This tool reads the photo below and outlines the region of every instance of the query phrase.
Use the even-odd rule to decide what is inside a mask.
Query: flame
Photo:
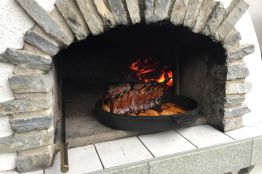
[[[173,74],[171,70],[170,69],[169,71],[167,66],[162,67],[156,62],[154,62],[150,59],[146,59],[140,60],[142,59],[138,59],[131,63],[131,64],[129,67],[132,72],[134,72],[139,81],[142,81],[146,83],[150,82],[154,82],[163,83],[165,82],[167,86],[173,86]]]

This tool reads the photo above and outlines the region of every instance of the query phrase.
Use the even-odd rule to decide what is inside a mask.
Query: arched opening
[[[94,113],[94,107],[97,101],[101,99],[108,85],[114,83],[128,82],[138,80],[137,76],[133,76],[129,66],[139,59],[142,62],[147,61],[152,64],[157,63],[157,66],[153,66],[154,72],[147,76],[153,76],[155,79],[160,77],[163,70],[172,71],[173,79],[172,88],[175,94],[175,88],[179,88],[179,94],[196,100],[200,106],[200,114],[202,118],[207,118],[209,123],[221,128],[222,124],[223,108],[224,101],[226,76],[227,72],[225,51],[221,44],[213,42],[210,38],[203,35],[193,33],[187,28],[179,26],[175,26],[170,23],[166,23],[161,25],[157,24],[151,25],[139,24],[127,27],[120,26],[97,36],[91,36],[82,42],[73,44],[67,49],[60,52],[54,59],[55,67],[59,81],[63,80],[64,91],[63,94],[65,99],[69,99],[74,102],[67,104],[66,110],[67,126],[67,134],[69,141],[69,146],[76,146],[116,139],[136,134],[140,134],[143,132],[130,132],[114,130],[106,127],[98,122]],[[146,76],[141,79],[145,80]]]

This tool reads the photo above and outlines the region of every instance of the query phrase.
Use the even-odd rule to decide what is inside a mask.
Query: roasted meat
[[[104,95],[104,100],[113,99],[118,96],[125,92],[130,90],[131,89],[131,85],[128,83],[124,83],[122,84],[121,84],[113,86],[114,85],[109,86],[105,96]]]
[[[115,86],[110,86],[105,95],[104,100],[104,104],[105,104],[110,107],[110,112],[118,114],[122,114],[137,113],[153,108],[160,105],[160,100],[163,95],[166,88],[166,85],[162,83],[139,83],[132,85],[127,83]]]

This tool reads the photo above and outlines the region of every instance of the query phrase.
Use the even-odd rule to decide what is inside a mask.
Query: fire
[[[146,59],[140,60],[142,59],[138,59],[131,63],[131,64],[129,67],[131,71],[135,73],[135,75],[138,79],[140,81],[147,82],[145,83],[151,82],[166,83],[167,86],[173,86],[173,74],[171,70],[166,66],[162,67],[158,64],[160,63],[155,62],[150,59]]]

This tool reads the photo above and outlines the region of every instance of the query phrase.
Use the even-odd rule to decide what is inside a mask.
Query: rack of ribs
[[[160,100],[163,95],[166,88],[166,85],[163,83],[137,83],[132,85],[128,83],[118,85],[109,87],[104,97],[104,104],[107,105],[109,111],[116,114],[123,114],[138,113],[145,110],[153,108],[160,105]]]

